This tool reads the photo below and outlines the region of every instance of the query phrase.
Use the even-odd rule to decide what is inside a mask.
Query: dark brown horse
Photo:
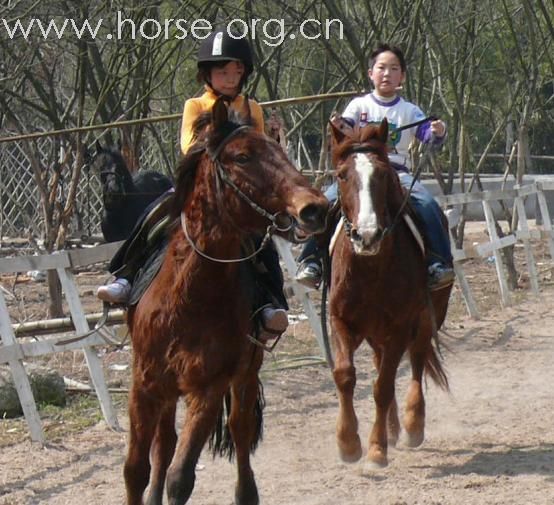
[[[356,374],[353,360],[355,352],[364,340],[374,350],[374,363],[378,374],[373,389],[376,408],[375,421],[370,436],[365,470],[387,466],[387,444],[394,445],[399,437],[400,428],[395,397],[395,381],[398,365],[404,353],[408,350],[412,371],[404,420],[409,446],[418,446],[424,439],[425,407],[421,381],[424,370],[442,387],[448,388],[447,379],[433,344],[446,313],[451,286],[431,293],[427,286],[427,272],[423,254],[402,216],[405,210],[405,196],[395,171],[389,164],[386,147],[388,131],[386,120],[379,127],[371,126],[348,131],[340,121],[332,122],[332,155],[338,181],[343,217],[343,225],[337,236],[333,253],[329,303],[335,360],[333,373],[339,397],[339,413],[337,423],[337,439],[340,456],[344,461],[353,462],[361,459],[362,449],[353,402]]]
[[[182,505],[190,498],[195,480],[195,467],[203,447],[215,428],[215,449],[222,454],[225,446],[235,452],[238,471],[235,499],[239,505],[258,505],[259,498],[249,456],[261,433],[261,399],[258,374],[264,351],[246,336],[252,333],[252,294],[247,263],[235,261],[247,255],[242,246],[248,236],[293,222],[307,233],[319,232],[324,225],[328,202],[290,163],[277,143],[248,126],[230,121],[224,102],[214,104],[211,119],[199,140],[180,164],[175,197],[175,215],[181,223],[174,229],[161,270],[135,309],[129,312],[128,319],[133,345],[133,385],[129,397],[130,434],[128,454],[124,470],[128,505],[142,505],[144,490],[150,481],[148,505],[161,505],[165,480],[170,505]],[[174,428],[176,402],[181,395],[186,401],[186,414],[179,437]],[[224,399],[230,406],[226,427],[221,427]]]

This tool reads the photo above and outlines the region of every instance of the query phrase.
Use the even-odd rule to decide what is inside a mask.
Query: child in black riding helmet
[[[253,69],[252,51],[249,44],[245,39],[232,37],[224,30],[217,30],[205,39],[200,46],[197,59],[198,72],[197,79],[205,84],[205,92],[199,97],[189,99],[185,102],[181,127],[180,144],[182,154],[186,154],[194,141],[193,124],[198,117],[211,110],[214,103],[219,97],[223,97],[231,108],[239,112],[246,98],[240,93]],[[265,271],[258,275],[266,280],[262,283],[267,287],[263,304],[255,311],[261,313],[262,339],[273,338],[283,333],[288,325],[287,311],[288,307],[283,291],[283,277],[277,252],[271,243],[259,255],[260,268]],[[98,289],[97,296],[107,302],[121,304],[126,303],[130,294],[132,282],[138,268],[133,267],[131,272],[125,271],[125,277],[119,277],[113,282]],[[259,132],[264,132],[263,112],[258,103],[253,100],[248,100],[254,126]],[[279,123],[274,116],[268,124],[268,131],[279,132]],[[123,266],[119,261],[116,265],[110,265],[110,272],[118,271]],[[134,238],[130,237],[126,243]]]

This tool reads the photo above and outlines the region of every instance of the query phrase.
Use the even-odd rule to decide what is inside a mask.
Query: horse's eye
[[[235,160],[237,163],[242,165],[246,164],[250,161],[250,157],[248,155],[244,154],[240,154],[236,156]]]
[[[342,181],[346,181],[347,179],[347,173],[345,172],[338,172],[336,175],[337,179],[341,180]]]

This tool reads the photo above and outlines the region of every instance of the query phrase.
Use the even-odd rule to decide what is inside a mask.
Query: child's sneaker
[[[261,337],[263,340],[267,340],[276,338],[286,331],[288,324],[288,318],[287,313],[284,309],[271,306],[267,306],[262,311],[261,315],[263,327]]]
[[[439,263],[435,263],[428,268],[429,278],[429,288],[432,290],[437,290],[442,288],[448,285],[453,283],[455,276],[454,270],[450,267]]]
[[[97,297],[104,301],[115,304],[123,304],[127,302],[131,291],[131,285],[127,279],[119,278],[113,282],[99,287],[97,291]]]
[[[318,289],[322,279],[322,268],[319,262],[312,259],[304,261],[300,264],[296,273],[295,280],[299,283],[309,288],[314,289]]]

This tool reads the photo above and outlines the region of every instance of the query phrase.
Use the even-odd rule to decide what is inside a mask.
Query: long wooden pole
[[[38,132],[4,137],[0,138],[0,143],[34,139],[43,137],[63,135],[72,133],[114,128],[139,124],[178,120],[182,119],[182,113],[174,114],[130,120],[120,121],[116,122],[57,130],[46,132]],[[270,108],[317,101],[322,101],[340,98],[345,98],[363,94],[365,91],[348,91],[346,92],[339,92],[315,95],[261,102],[260,105],[265,108]]]

